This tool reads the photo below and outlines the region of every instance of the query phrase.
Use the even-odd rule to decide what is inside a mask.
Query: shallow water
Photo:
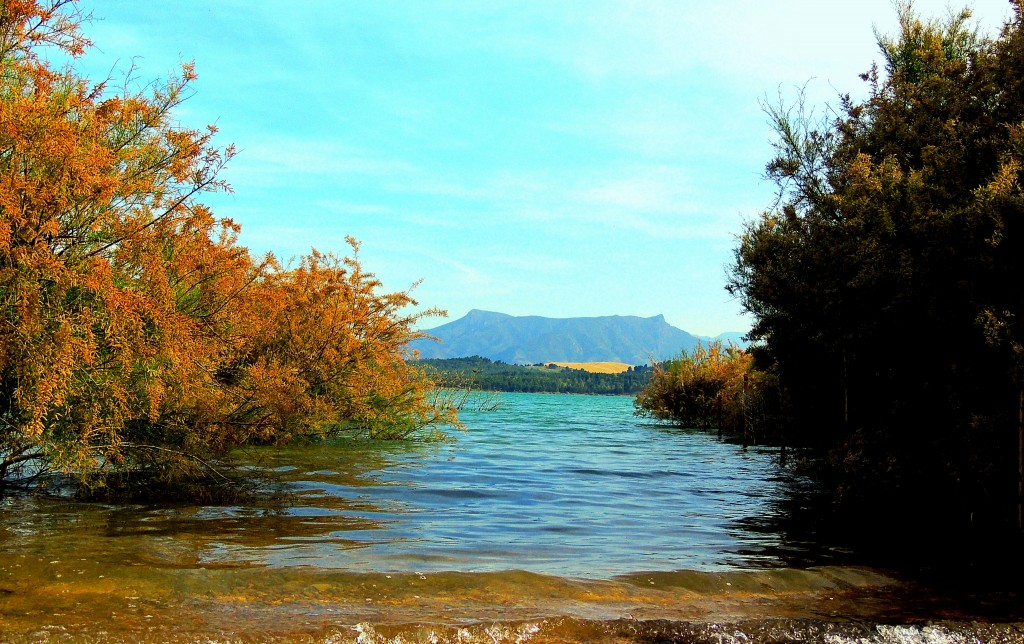
[[[710,570],[780,565],[773,551],[781,544],[778,534],[750,532],[737,522],[764,512],[786,482],[779,476],[768,451],[727,445],[708,435],[642,424],[633,418],[630,398],[523,394],[506,394],[499,410],[463,414],[471,431],[450,445],[373,447],[366,449],[310,450],[269,455],[299,495],[293,505],[275,518],[281,525],[274,544],[262,543],[253,548],[235,540],[217,552],[219,558],[238,558],[275,565],[306,565],[364,571],[491,571],[519,569],[548,574],[602,578],[636,570]]]
[[[286,503],[228,507],[101,505],[30,496],[9,496],[0,500],[0,633],[3,640],[198,641],[286,639],[316,641],[743,641],[741,636],[786,641],[779,633],[795,633],[813,641],[973,641],[968,620],[1007,622],[1024,618],[1016,595],[943,594],[896,579],[887,572],[848,565],[845,552],[797,541],[773,528],[779,502],[794,483],[774,466],[771,450],[724,444],[710,435],[645,424],[632,417],[631,398],[505,394],[500,410],[463,414],[470,431],[449,444],[356,443],[253,452],[249,457],[274,470],[290,494]],[[917,623],[926,619],[952,620],[940,638]],[[1017,625],[999,625],[999,638],[1017,637]],[[878,631],[881,621],[917,631]],[[818,565],[787,568],[795,560]]]

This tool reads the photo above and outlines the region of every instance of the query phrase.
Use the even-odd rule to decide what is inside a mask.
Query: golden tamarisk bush
[[[764,431],[767,424],[765,407],[766,399],[775,393],[774,381],[766,374],[754,369],[751,354],[732,344],[724,345],[720,340],[705,344],[699,342],[692,352],[683,351],[678,358],[653,364],[653,372],[650,380],[634,401],[635,415],[669,421],[680,426],[704,429],[714,428],[733,434],[742,434],[756,440],[756,432]]]
[[[82,483],[101,486],[111,473],[139,472],[164,481],[208,475],[211,461],[240,445],[324,436],[340,431],[364,431],[378,437],[411,437],[439,423],[456,422],[454,411],[429,405],[431,382],[404,361],[406,343],[419,336],[414,323],[437,310],[404,316],[403,309],[416,303],[408,292],[380,293],[381,283],[359,263],[355,240],[349,258],[313,252],[288,269],[271,257],[255,258],[237,242],[238,225],[215,215],[197,199],[204,192],[230,189],[217,175],[235,151],[213,146],[214,126],[199,131],[179,126],[171,116],[187,95],[196,73],[188,63],[179,74],[144,90],[111,92],[104,81],[95,85],[69,68],[57,69],[39,55],[44,47],[77,58],[91,45],[80,33],[80,14],[69,0],[3,0],[0,4],[0,482],[21,480],[52,468],[72,474]]]

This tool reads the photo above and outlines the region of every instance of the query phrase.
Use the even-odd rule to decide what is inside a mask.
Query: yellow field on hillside
[[[588,372],[597,373],[620,373],[625,371],[632,366],[626,363],[614,362],[548,362],[544,364],[554,364],[560,367],[566,367],[574,369],[582,369]]]

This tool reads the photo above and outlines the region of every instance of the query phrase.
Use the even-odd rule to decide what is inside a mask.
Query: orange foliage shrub
[[[741,431],[750,420],[751,410],[759,408],[766,386],[766,375],[753,369],[752,355],[733,345],[724,346],[721,341],[713,341],[706,346],[701,343],[690,353],[684,351],[679,358],[660,363],[654,363],[652,378],[635,400],[636,415],[670,421],[681,426],[708,429],[713,427],[732,431]]]
[[[110,93],[67,70],[55,70],[36,53],[40,47],[50,46],[79,57],[90,43],[81,36],[75,6],[66,0],[5,0],[0,6],[0,481],[49,467],[76,474],[83,482],[100,483],[107,473],[142,470],[167,479],[198,474],[216,457],[236,446],[358,430],[382,437],[407,437],[438,423],[457,422],[453,410],[429,405],[430,382],[402,358],[418,318],[438,311],[403,316],[404,307],[415,304],[408,291],[380,294],[380,283],[359,264],[356,241],[347,259],[313,252],[292,269],[281,268],[272,256],[257,260],[237,244],[238,225],[216,217],[196,199],[203,192],[229,189],[217,175],[235,151],[213,147],[214,127],[196,131],[176,126],[171,117],[195,76],[192,66],[148,91]]]

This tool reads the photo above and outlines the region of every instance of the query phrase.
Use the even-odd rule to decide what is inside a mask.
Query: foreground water
[[[0,634],[3,640],[202,641],[276,639],[343,642],[456,641],[834,641],[1017,641],[1022,612],[1017,595],[938,591],[894,578],[890,573],[850,564],[849,553],[784,533],[775,515],[796,482],[779,473],[770,450],[729,445],[705,434],[645,424],[634,419],[629,398],[505,394],[499,410],[463,414],[470,431],[454,443],[425,445],[355,443],[252,453],[249,457],[274,470],[289,493],[285,503],[228,507],[94,505],[18,495],[0,500]]]
[[[742,520],[768,513],[787,481],[780,478],[768,450],[736,448],[709,435],[644,424],[632,418],[631,399],[622,397],[506,394],[497,410],[462,414],[471,431],[452,444],[420,446],[394,445],[347,446],[338,450],[267,453],[268,461],[297,494],[291,506],[268,515],[241,508],[203,510],[202,525],[237,524],[246,528],[228,540],[221,534],[203,555],[217,561],[239,561],[276,566],[304,565],[367,572],[471,571],[488,572],[515,569],[555,575],[600,578],[641,570],[723,570],[754,566],[777,566],[783,544],[778,534],[743,529]],[[254,530],[266,538],[253,543]]]

